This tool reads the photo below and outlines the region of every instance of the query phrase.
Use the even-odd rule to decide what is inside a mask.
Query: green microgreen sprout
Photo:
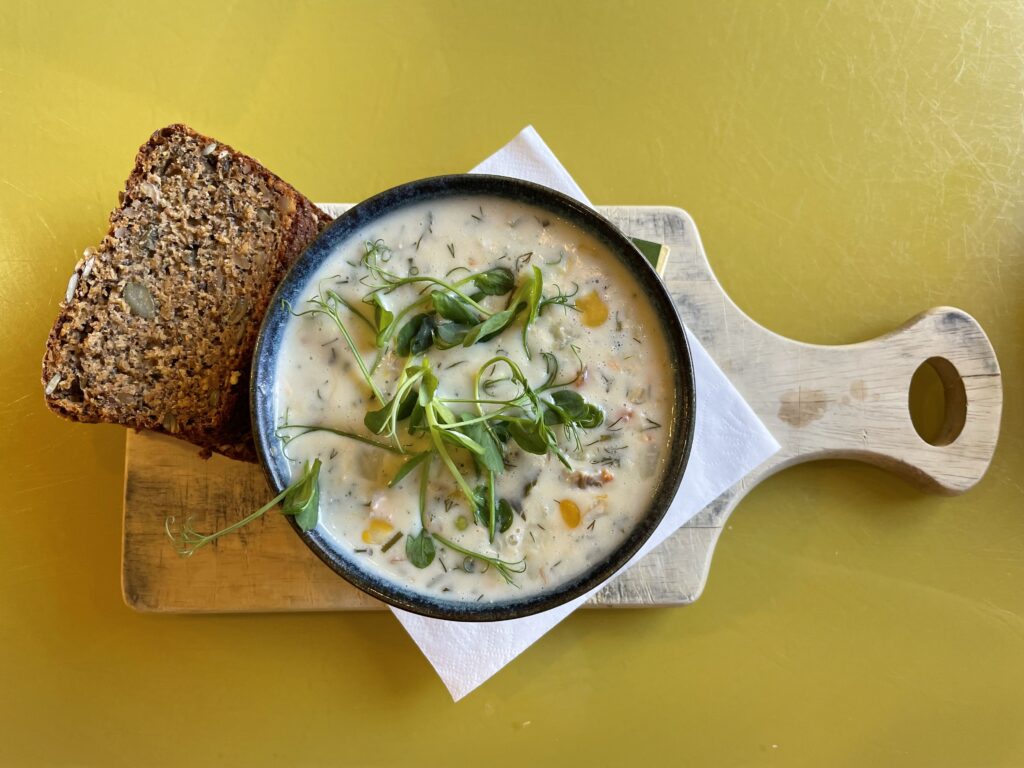
[[[444,546],[466,556],[485,563],[496,570],[506,583],[512,586],[518,586],[513,576],[526,572],[527,566],[525,558],[512,562],[504,560],[496,556],[486,555],[460,546],[439,534],[433,534]]]
[[[454,282],[417,274],[402,276],[384,266],[390,259],[391,251],[382,240],[366,241],[361,262],[369,272],[361,282],[372,289],[362,300],[375,306],[374,328],[377,332],[378,355],[369,370],[375,372],[389,348],[391,340],[397,335],[395,351],[402,357],[420,355],[433,345],[443,349],[486,341],[506,330],[520,313],[526,313],[521,336],[528,359],[532,355],[528,341],[529,329],[546,306],[555,304],[574,309],[569,301],[576,293],[566,294],[556,286],[556,295],[544,297],[542,271],[534,264],[517,287],[513,271],[503,267],[493,267],[480,273],[472,273]],[[381,298],[403,285],[425,283],[425,289],[433,289],[395,314],[385,309]],[[478,301],[487,296],[502,296],[510,293],[511,297],[503,310],[491,311]],[[529,259],[532,253],[517,258],[516,274]],[[473,296],[462,289],[471,285],[476,292]],[[418,313],[403,323],[412,312]]]
[[[165,530],[180,555],[187,557],[192,555],[201,548],[232,532],[239,530],[259,518],[279,504],[283,515],[294,516],[301,530],[305,532],[316,527],[318,516],[320,459],[315,459],[312,463],[306,462],[302,473],[295,481],[266,504],[247,516],[211,534],[202,534],[193,528],[191,517],[186,518],[180,530],[176,532],[172,529],[176,518],[170,515],[165,521]]]
[[[537,455],[553,454],[566,468],[573,468],[554,431],[559,425],[575,451],[581,449],[580,430],[595,428],[605,421],[602,410],[568,387],[579,380],[585,369],[577,347],[571,347],[580,368],[573,377],[559,380],[559,361],[551,352],[541,351],[546,370],[545,380],[533,387],[519,365],[505,354],[498,354],[482,363],[472,375],[472,398],[444,398],[439,392],[438,374],[424,353],[433,346],[443,350],[489,340],[508,328],[520,313],[524,316],[521,335],[526,356],[530,358],[529,331],[547,305],[576,309],[570,302],[578,287],[568,294],[556,285],[554,296],[545,297],[541,268],[529,264],[532,254],[524,254],[516,259],[516,273],[523,272],[518,284],[514,271],[499,266],[475,273],[458,267],[441,279],[419,274],[412,264],[406,277],[390,268],[393,253],[383,240],[366,241],[361,264],[368,272],[359,282],[371,289],[361,300],[372,311],[367,314],[322,281],[307,310],[295,311],[286,303],[282,306],[294,316],[325,316],[341,331],[365,382],[380,406],[365,413],[363,422],[370,435],[319,425],[283,423],[276,433],[286,449],[295,439],[314,432],[324,432],[406,457],[387,485],[393,488],[418,470],[420,526],[415,533],[396,532],[381,550],[388,551],[405,535],[405,553],[412,565],[425,569],[438,557],[435,542],[466,557],[467,570],[476,560],[492,568],[509,584],[526,569],[525,559],[513,562],[465,547],[430,529],[428,503],[430,476],[436,458],[470,508],[473,521],[485,529],[490,543],[512,526],[514,511],[511,501],[498,496],[496,477],[505,471],[506,454],[512,446]],[[236,530],[282,502],[284,514],[294,514],[303,531],[315,526],[320,462],[317,458],[292,486],[253,514],[213,535],[198,534],[188,520],[175,541],[183,554],[189,554],[226,533]],[[378,357],[368,367],[341,313],[342,307],[355,315],[373,332]],[[408,360],[386,396],[372,376],[393,345],[396,353]],[[383,299],[402,285],[425,284],[419,297],[396,312]],[[456,459],[461,451],[470,456],[479,479],[473,488]],[[485,297],[509,296],[504,309],[489,309],[480,303]],[[461,513],[453,521],[457,530],[466,530],[471,521]],[[399,431],[403,423],[412,442],[404,445]],[[451,277],[461,269],[468,273],[456,280]],[[472,407],[470,411],[451,410],[463,406]],[[454,504],[449,496],[446,511]]]
[[[539,309],[539,313],[543,313],[544,309],[550,306],[560,306],[564,309],[579,312],[581,311],[571,301],[579,292],[579,285],[575,283],[571,293],[565,293],[560,286],[555,285],[555,295],[542,298]]]
[[[289,303],[284,300],[283,305],[285,309],[295,316],[299,317],[309,315],[323,315],[331,319],[341,332],[356,361],[365,381],[378,401],[383,403],[384,399],[380,391],[374,382],[366,365],[345,323],[341,317],[338,309],[339,305],[346,306],[345,300],[332,289],[324,287],[322,282],[317,295],[308,301],[314,306],[310,309],[299,312],[294,311]]]
[[[281,440],[285,457],[291,459],[287,452],[288,446],[295,440],[310,433],[324,432],[343,437],[380,449],[397,453],[405,453],[402,448],[375,440],[369,437],[348,431],[322,426],[288,423],[287,421],[275,430],[277,437]],[[302,430],[295,434],[289,434],[289,430]]]

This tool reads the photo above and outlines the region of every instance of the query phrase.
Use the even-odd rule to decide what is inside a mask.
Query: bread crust
[[[61,416],[81,422],[106,422],[170,434],[196,444],[207,457],[211,451],[242,460],[255,461],[248,406],[249,367],[258,330],[274,290],[292,263],[332,219],[289,185],[252,158],[181,123],[158,129],[140,149],[100,247],[87,250],[76,266],[58,316],[49,335],[41,369],[46,405]],[[164,200],[165,189],[181,200]],[[154,170],[153,162],[164,159],[163,168]],[[143,241],[141,232],[149,225],[149,237]]]

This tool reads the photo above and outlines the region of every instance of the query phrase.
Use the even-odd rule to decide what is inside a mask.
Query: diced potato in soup
[[[669,353],[659,320],[628,270],[596,239],[539,208],[496,197],[474,195],[406,206],[373,223],[332,254],[313,277],[306,299],[327,298],[359,354],[355,356],[337,321],[314,303],[295,306],[286,329],[277,368],[276,414],[296,477],[307,460],[321,459],[319,530],[369,569],[405,588],[451,600],[497,602],[549,590],[590,570],[619,546],[644,516],[664,470],[674,403]],[[498,449],[491,472],[475,447]],[[515,379],[513,365],[526,380],[533,401]],[[379,401],[360,368],[360,357],[381,397]],[[526,450],[534,438],[554,443]],[[401,388],[418,375],[417,384],[403,396]],[[494,284],[473,277],[488,272]]]

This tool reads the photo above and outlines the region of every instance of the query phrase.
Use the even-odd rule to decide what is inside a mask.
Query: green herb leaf
[[[578,393],[572,390],[559,390],[552,393],[550,401],[541,401],[545,403],[544,422],[550,426],[558,424],[574,425],[589,429],[600,425],[604,420],[604,413],[599,407],[588,402]]]
[[[474,519],[479,526],[489,529],[491,541],[493,541],[493,533],[490,529],[491,522],[490,517],[488,485],[478,485],[474,490]],[[495,531],[506,532],[512,525],[514,511],[508,499],[501,499],[495,506]],[[488,481],[493,483],[493,475]]]
[[[495,420],[489,424],[491,434],[496,438],[500,446],[507,444],[510,438],[506,422],[502,420]]]
[[[459,423],[460,419],[456,418],[454,414],[443,402],[435,401],[433,405],[435,413],[439,418],[439,422],[445,425],[453,425]]]
[[[528,341],[528,331],[533,322],[537,319],[539,311],[540,304],[543,298],[543,276],[539,267],[533,265],[533,278],[526,296],[527,302],[527,314],[522,331],[522,337],[524,349],[528,359],[532,357]]]
[[[604,422],[605,416],[604,412],[599,406],[588,403],[582,416],[577,420],[577,424],[581,427],[588,429],[599,427]]]
[[[396,417],[399,421],[409,417],[417,404],[417,395],[411,388],[406,391],[398,408]]]
[[[483,322],[475,326],[465,337],[463,344],[466,348],[479,341],[486,341],[500,333],[511,323],[515,316],[516,311],[511,309],[506,309],[493,315]]]
[[[504,268],[493,268],[473,277],[473,283],[482,294],[493,296],[503,295],[511,291],[515,283],[515,277],[511,270]]]
[[[421,313],[413,317],[399,330],[396,342],[396,352],[403,357],[421,354],[427,350],[433,342],[433,333],[436,323],[432,315]]]
[[[408,424],[408,429],[411,434],[423,433],[426,429],[426,425],[425,412],[423,407],[417,399],[412,410],[409,415]]]
[[[301,531],[307,532],[315,528],[318,521],[318,505],[319,493],[318,488],[314,490],[310,503],[306,505],[294,515]]]
[[[291,486],[284,498],[281,510],[283,514],[294,516],[298,525],[303,532],[309,531],[316,526],[318,518],[318,511],[319,491],[318,478],[321,465],[320,459],[316,458],[311,466],[307,461],[299,482]]]
[[[476,523],[483,527],[488,527],[488,516],[487,501],[488,493],[486,485],[481,484],[476,486],[473,492],[473,516]]]
[[[433,333],[436,323],[432,316],[422,316],[424,317],[412,340],[410,347],[410,351],[412,355],[421,354],[431,347],[433,340]]]
[[[394,321],[394,313],[387,309],[383,302],[379,293],[373,293],[370,298],[370,302],[374,308],[374,324],[377,332],[376,343],[377,347],[383,347],[390,336],[391,325]]]
[[[439,382],[436,376],[430,368],[428,360],[424,358],[425,369],[423,373],[423,377],[419,389],[419,404],[425,408],[426,406],[434,400]]]
[[[461,345],[464,341],[472,326],[462,324],[453,322],[446,322],[444,323],[438,323],[434,331],[434,344],[439,349],[446,349]]]
[[[406,555],[410,562],[416,567],[422,569],[428,567],[433,561],[435,557],[435,546],[432,538],[426,529],[421,529],[419,533],[415,536],[407,536],[405,545]]]
[[[502,498],[496,508],[496,524],[498,531],[504,533],[510,528],[513,522],[514,510],[510,502],[506,499]]]
[[[484,452],[484,448],[478,443],[458,430],[448,429],[439,429],[440,436],[444,439],[455,444],[467,449],[476,455],[483,456]]]
[[[576,391],[565,389],[552,392],[551,398],[555,405],[567,416],[569,421],[575,422],[585,414],[586,410],[587,404],[583,397]]]
[[[388,429],[392,408],[392,401],[390,401],[379,409],[366,412],[364,416],[364,425],[373,433],[378,435],[382,434]]]
[[[474,455],[478,468],[482,471],[489,471],[497,473],[504,471],[504,465],[502,449],[496,438],[486,424],[482,422],[464,424],[460,429],[482,447],[483,453]]]
[[[398,484],[409,474],[421,464],[432,457],[433,451],[424,451],[414,455],[405,462],[399,469],[392,480],[388,483],[388,487],[394,487]]]
[[[409,417],[416,405],[418,396],[413,387],[423,374],[422,366],[407,366],[400,377],[395,395],[379,409],[368,411],[364,414],[364,425],[375,434],[387,434],[394,439],[396,446],[401,450],[396,431],[397,422]]]
[[[516,290],[510,298],[506,309],[516,312],[523,308],[527,307],[529,302],[529,296],[534,278],[532,272],[527,274],[523,281],[519,285]]]
[[[472,326],[480,322],[480,316],[470,305],[458,297],[445,291],[435,291],[430,295],[437,314],[443,318],[454,322]]]
[[[508,434],[525,451],[538,455],[545,455],[548,451],[549,442],[547,437],[548,431],[542,422],[532,422],[521,419],[507,420]]]

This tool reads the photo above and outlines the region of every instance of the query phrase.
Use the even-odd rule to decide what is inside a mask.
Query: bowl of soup
[[[445,620],[488,621],[516,618],[547,610],[588,592],[618,571],[654,532],[679,488],[692,444],[695,401],[691,355],[673,301],[656,273],[629,238],[594,210],[551,189],[511,178],[456,174],[410,182],[377,195],[345,212],[305,251],[281,283],[261,329],[254,357],[251,391],[254,435],[267,478],[277,493],[299,484],[305,513],[289,518],[303,540],[332,570],[366,593],[398,608]]]

